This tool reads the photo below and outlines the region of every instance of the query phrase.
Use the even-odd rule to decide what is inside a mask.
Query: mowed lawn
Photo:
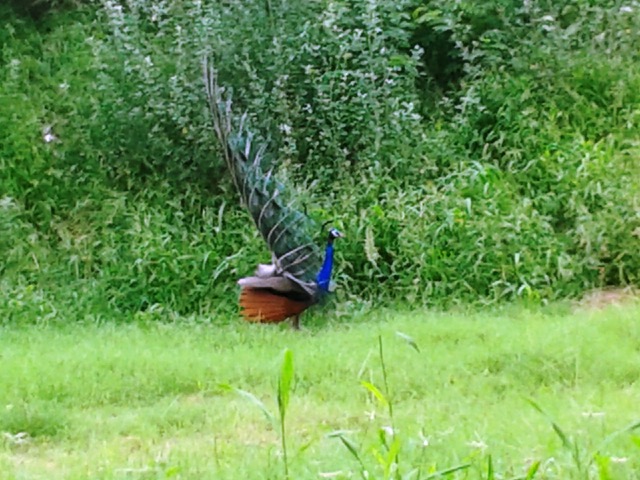
[[[499,311],[444,313],[379,311],[356,319],[324,322],[319,311],[304,331],[235,323],[220,326],[207,322],[115,324],[3,328],[0,332],[0,479],[241,479],[284,478],[279,436],[256,405],[224,384],[251,392],[275,413],[276,393],[283,349],[293,351],[295,379],[287,417],[290,475],[292,479],[361,478],[361,466],[340,440],[327,434],[339,430],[354,443],[370,478],[386,478],[377,457],[396,436],[400,440],[399,472],[407,478],[428,478],[430,472],[470,464],[447,478],[519,478],[537,461],[541,464],[533,478],[556,479],[587,478],[640,479],[640,430],[621,431],[640,419],[640,307],[632,305],[591,311],[561,307],[533,312],[511,307]],[[386,409],[360,382],[370,382],[385,392],[377,337],[382,336],[395,431]],[[413,337],[421,352],[416,352],[396,331]],[[549,420],[555,421],[566,437],[565,446]],[[541,407],[549,417],[534,409],[529,399]]]

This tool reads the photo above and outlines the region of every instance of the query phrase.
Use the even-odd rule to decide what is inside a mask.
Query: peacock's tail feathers
[[[317,227],[309,217],[294,207],[294,202],[288,201],[285,186],[274,177],[272,170],[265,171],[264,165],[269,164],[266,142],[258,141],[247,128],[246,115],[241,117],[238,126],[234,128],[231,98],[223,99],[222,90],[218,87],[216,71],[207,67],[205,61],[204,72],[207,95],[215,134],[223,148],[223,156],[242,200],[273,255],[277,275],[281,275],[300,285],[309,295],[314,296],[318,293],[315,278],[322,264],[322,251],[315,243],[312,234],[317,231]]]
[[[268,323],[278,323],[301,313],[312,304],[310,301],[299,301],[293,300],[285,296],[276,294],[267,290],[243,287],[241,292],[239,301],[241,309],[241,313],[246,320],[251,322]]]

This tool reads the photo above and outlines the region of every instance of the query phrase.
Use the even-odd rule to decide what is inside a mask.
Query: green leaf
[[[388,451],[387,437],[386,439],[387,436],[385,431],[384,428],[380,428],[378,431],[378,437],[379,443],[385,447]]]
[[[416,467],[411,470],[403,475],[402,476],[402,480],[411,480],[414,478],[419,477],[420,468]]]
[[[633,422],[625,427],[612,433],[605,438],[598,448],[598,452],[604,449],[605,446],[607,445],[620,435],[632,432],[640,428],[640,420],[638,420]],[[633,438],[637,437],[631,437],[633,442]],[[640,443],[637,444],[640,446]]]
[[[403,340],[411,347],[417,352],[420,353],[420,350],[417,344],[414,339],[410,336],[402,332],[398,331],[397,330],[396,335]]]
[[[240,389],[232,387],[232,390],[242,397],[248,400],[261,410],[269,422],[275,427],[277,424],[274,416],[269,410],[263,402],[250,392]]]
[[[290,349],[285,349],[282,362],[278,386],[278,395],[277,397],[278,405],[281,421],[284,421],[290,398],[291,389],[294,376],[293,354]]]
[[[451,467],[437,471],[425,477],[425,480],[435,479],[436,478],[446,476],[459,471],[469,468],[472,464],[462,464],[457,466]]]
[[[410,57],[406,55],[402,55],[396,54],[397,55],[393,55],[389,58],[389,62],[390,66],[395,67],[402,67],[410,64],[411,62],[411,57]]]
[[[487,465],[487,480],[495,480],[495,476],[492,461],[492,456],[488,454]]]
[[[380,390],[376,386],[369,382],[362,380],[361,385],[367,389],[380,403],[383,407],[388,408],[389,404],[388,400]]]
[[[386,457],[385,474],[385,478],[390,478],[392,467],[393,465],[398,463],[398,456],[401,448],[401,444],[399,438],[395,435],[390,447]]]
[[[612,480],[611,470],[610,465],[611,467],[611,461],[610,457],[597,454],[595,456],[595,460],[598,470],[599,480]]]
[[[550,415],[545,411],[532,399],[527,399],[528,403],[535,409],[547,418],[557,436],[559,437],[564,447],[569,450],[576,466],[579,472],[582,472],[582,460],[580,456],[579,446],[570,439],[556,422],[552,419]]]
[[[538,460],[533,463],[529,468],[526,475],[525,480],[532,480],[536,474],[539,469],[541,462]]]
[[[314,444],[317,439],[313,438],[300,445],[297,449],[296,455],[299,456],[303,454],[310,446]]]
[[[181,472],[182,468],[178,466],[171,466],[165,470],[164,475],[165,478],[170,478],[178,476]]]
[[[573,446],[572,443],[568,437],[563,431],[556,423],[547,412],[542,409],[534,400],[528,398],[528,402],[540,413],[545,416],[560,439],[564,447],[571,450]]]
[[[358,462],[364,470],[364,465],[360,456],[357,445],[350,439],[346,435],[346,431],[338,430],[327,434],[327,438],[338,438],[351,454]]]

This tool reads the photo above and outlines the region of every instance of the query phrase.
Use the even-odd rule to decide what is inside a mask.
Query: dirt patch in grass
[[[610,288],[598,289],[587,292],[576,304],[576,310],[600,310],[612,306],[618,306],[629,305],[638,301],[638,291],[630,287],[624,288]]]

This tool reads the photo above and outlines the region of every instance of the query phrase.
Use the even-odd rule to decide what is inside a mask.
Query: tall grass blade
[[[361,385],[367,389],[378,401],[384,408],[388,408],[389,404],[388,400],[384,394],[373,384],[367,381],[361,381]]]
[[[251,393],[247,391],[233,387],[228,388],[233,391],[240,396],[244,398],[250,402],[258,408],[265,416],[268,422],[275,428],[277,424],[275,417],[262,401],[255,396]]]
[[[611,473],[611,458],[607,456],[604,456],[597,454],[593,456],[597,467],[598,475],[598,480],[613,480],[614,478]]]
[[[599,446],[594,455],[598,455],[605,447],[615,439],[621,435],[632,432],[640,428],[640,420],[637,420],[623,428],[614,432],[607,436]]]
[[[410,336],[402,332],[398,331],[397,330],[396,335],[403,340],[412,348],[418,353],[420,353],[420,350],[415,340]]]
[[[451,467],[437,471],[428,475],[425,479],[426,480],[434,479],[447,476],[459,471],[461,471],[469,468],[472,465],[469,463],[463,464],[457,466]]]
[[[364,473],[366,470],[364,463],[359,453],[357,445],[350,439],[346,436],[344,431],[333,431],[326,436],[329,438],[338,438],[342,443],[345,447],[356,460],[361,468],[361,473],[363,478],[367,478]]]
[[[390,478],[390,477],[394,463],[399,468],[399,455],[401,447],[401,443],[398,437],[394,436],[393,442],[392,442],[387,454],[385,464],[385,478]]]
[[[538,460],[533,463],[529,468],[525,477],[524,476],[524,480],[532,480],[535,476],[540,468],[541,462]]]
[[[411,470],[402,476],[402,480],[411,480],[415,478],[419,478],[420,468],[416,467]]]
[[[551,425],[554,431],[561,441],[563,446],[568,449],[580,474],[583,471],[582,462],[580,455],[579,447],[577,443],[571,441],[571,440],[564,432],[561,428],[546,411],[541,408],[533,399],[526,399],[531,406],[547,418],[547,420]]]
[[[495,480],[494,467],[493,469],[492,457],[493,456],[489,455],[487,461],[487,480]]]
[[[378,336],[379,354],[383,376],[383,380],[385,389],[385,398],[387,401],[386,403],[387,405],[392,428],[396,429],[395,428],[393,412],[393,404],[390,400],[388,378],[385,359],[384,358],[383,344],[381,335]]]
[[[560,439],[564,447],[571,449],[573,447],[572,443],[568,437],[547,412],[540,407],[533,399],[527,399],[528,403],[535,409],[544,416],[545,416]]]

